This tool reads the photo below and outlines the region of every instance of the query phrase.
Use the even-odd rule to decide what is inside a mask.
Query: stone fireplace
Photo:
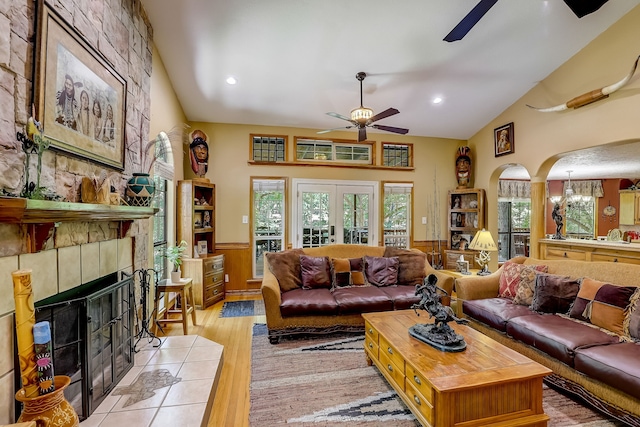
[[[65,397],[72,405],[82,420],[88,417],[125,375],[133,365],[133,350],[135,299],[133,278],[123,273],[113,273],[68,291],[43,300],[36,304],[36,321],[47,321],[51,324],[52,338],[52,355],[56,375],[65,375],[71,377],[71,383],[65,391]],[[19,416],[19,407],[15,418]]]
[[[61,327],[63,334],[54,345],[59,346],[57,359],[54,363],[55,373],[68,375],[75,381],[68,389],[82,388],[81,383],[75,384],[79,377],[90,378],[85,370],[93,370],[94,378],[101,371],[114,381],[100,379],[84,386],[89,397],[93,388],[93,401],[75,406],[78,413],[87,416],[97,404],[101,389],[107,390],[113,387],[124,374],[125,367],[133,358],[127,346],[136,329],[133,306],[139,291],[132,280],[123,280],[134,271],[134,259],[144,265],[136,255],[137,241],[146,241],[148,235],[144,234],[136,237],[126,237],[14,256],[0,257],[0,286],[6,297],[0,299],[0,424],[14,423],[20,410],[14,397],[15,392],[20,386],[20,372],[14,365],[15,347],[14,342],[15,330],[13,288],[11,272],[20,269],[32,269],[32,285],[38,320],[54,316],[53,328],[57,330],[56,321],[65,321],[74,328]],[[98,348],[108,342],[118,355],[114,358],[116,365],[115,372],[111,374],[106,364],[90,358],[91,353],[82,356],[82,342],[98,341]],[[102,356],[102,352],[94,352],[93,357]],[[113,289],[114,284],[119,285],[117,291]]]

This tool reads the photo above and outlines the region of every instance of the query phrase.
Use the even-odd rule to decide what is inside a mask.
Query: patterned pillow
[[[300,255],[300,262],[302,282],[302,288],[306,289],[327,288],[331,288],[331,273],[329,257],[315,257],[304,255]]]
[[[633,340],[640,343],[640,289],[638,287],[631,298],[629,312],[624,320],[623,327],[624,333]]]
[[[531,310],[543,313],[559,313],[566,314],[575,300],[580,287],[580,281],[577,279],[573,279],[568,276],[562,276],[544,273],[536,273],[536,281],[534,293],[531,305]]]
[[[381,287],[384,286],[396,285],[398,281],[398,273],[399,261],[398,257],[376,257],[364,256],[366,278],[367,282],[373,285]]]
[[[364,268],[364,262],[362,258],[332,258],[331,261],[332,281],[332,285],[334,288],[338,287],[361,286],[365,285]]]
[[[421,252],[410,250],[391,247],[385,247],[384,257],[398,257],[399,261],[398,272],[398,285],[411,285],[413,286],[422,284],[425,277],[425,268],[428,263],[426,254]]]
[[[637,288],[618,286],[598,281],[586,277],[581,280],[580,289],[569,315],[574,318],[591,323],[599,327],[603,328],[620,335],[624,335],[623,325],[631,299]]]
[[[278,281],[281,292],[285,292],[300,288],[302,284],[301,278],[300,255],[305,255],[302,249],[297,248],[294,249],[271,253],[266,253],[265,256],[268,262],[269,269]]]
[[[547,265],[526,265],[507,261],[503,266],[503,270],[499,280],[499,297],[508,298],[514,300],[514,303],[525,305],[530,305],[533,295],[533,291],[535,287],[535,275],[536,271],[547,273],[548,269]],[[518,296],[518,291],[521,286],[524,288],[520,292]]]

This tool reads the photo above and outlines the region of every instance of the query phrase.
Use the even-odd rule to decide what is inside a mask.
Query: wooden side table
[[[192,285],[192,278],[182,278],[179,282],[175,283],[168,279],[159,281],[156,287],[156,294],[154,305],[155,320],[154,323],[154,334],[157,334],[158,327],[162,328],[162,324],[171,323],[182,323],[184,334],[188,335],[188,315],[191,314],[192,322],[195,327],[196,323],[196,314],[193,305],[194,301]],[[181,309],[170,309],[168,305],[169,301],[168,297],[170,292],[176,292],[180,297]],[[163,293],[164,302],[164,306],[161,310],[158,307],[161,293]],[[179,313],[181,317],[169,317],[169,314]]]

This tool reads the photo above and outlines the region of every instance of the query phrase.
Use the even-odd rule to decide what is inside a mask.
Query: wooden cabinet
[[[218,301],[224,299],[225,291],[224,254],[218,255],[211,255],[204,258],[191,258],[183,260],[183,277],[187,277],[192,279],[192,283],[194,296],[194,304],[197,309],[204,309]]]
[[[183,261],[182,270],[182,276],[193,279],[194,305],[199,309],[203,309],[220,300],[224,299],[225,290],[224,273],[224,255],[215,255],[215,184],[193,180],[178,181],[177,198],[177,241],[185,240],[187,244],[186,257]],[[202,249],[206,246],[206,250]]]
[[[629,244],[617,242],[571,239],[562,240],[548,239],[540,239],[540,258],[544,260],[563,259],[586,261],[594,261],[615,262],[636,264],[640,264],[640,245],[636,243]]]
[[[633,225],[640,224],[640,192],[631,190],[621,190],[619,194],[620,199],[619,210],[619,225]]]
[[[464,260],[469,262],[469,269],[479,269],[481,268],[475,260],[475,256],[478,255],[478,251],[454,250],[446,250],[445,253],[444,268],[450,270],[457,270],[457,262],[462,254]]]
[[[187,242],[187,249],[185,253],[189,257],[194,257],[194,247],[197,247],[199,256],[203,256],[215,253],[215,184],[200,182],[189,180],[178,181],[177,198],[177,242],[184,240]],[[200,252],[200,248],[204,248],[206,243],[206,252]]]
[[[466,251],[466,246],[471,242],[476,232],[485,227],[485,194],[483,189],[464,189],[449,191],[447,200],[448,208],[448,216],[447,220],[448,228],[448,248],[445,252],[445,256],[444,269],[456,269],[456,262],[462,255],[465,260],[469,261],[470,268],[480,268],[474,260],[477,251]]]

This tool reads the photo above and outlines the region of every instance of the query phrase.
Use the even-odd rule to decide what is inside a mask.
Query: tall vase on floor
[[[26,397],[24,389],[20,389],[15,396],[17,400],[23,403],[23,410],[17,422],[35,421],[38,427],[79,427],[79,418],[72,405],[68,402],[64,396],[64,391],[71,381],[70,377],[61,375],[54,377],[55,391],[44,395],[33,397]]]
[[[155,183],[148,173],[133,173],[133,177],[128,180],[126,192],[128,203],[132,206],[142,206],[146,207],[150,206],[151,201],[155,191]]]

